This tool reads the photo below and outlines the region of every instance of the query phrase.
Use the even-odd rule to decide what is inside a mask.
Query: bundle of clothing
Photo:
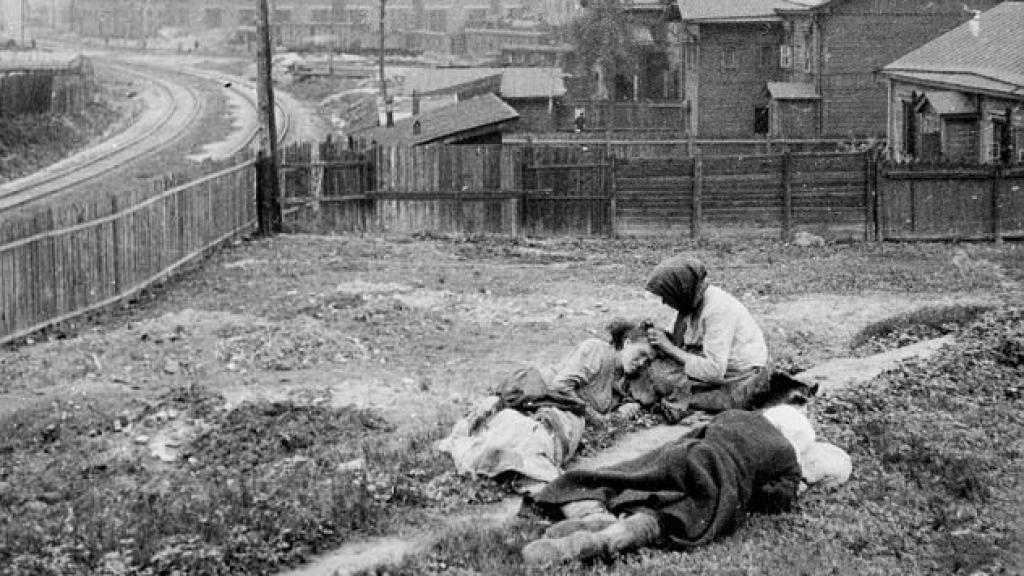
[[[556,365],[540,368],[530,367],[517,370],[501,383],[494,394],[477,403],[468,415],[455,425],[450,435],[437,443],[438,449],[451,455],[459,472],[492,477],[513,473],[541,482],[551,482],[562,472],[562,466],[576,454],[584,432],[587,416],[595,414],[605,414],[619,407],[626,399],[624,387],[625,374],[617,359],[618,352],[611,343],[598,339],[588,339],[581,344]]]
[[[795,406],[781,405],[762,411],[727,410],[714,418],[707,425],[635,459],[597,470],[568,472],[525,500],[525,506],[535,513],[560,522],[549,529],[545,537],[530,544],[522,551],[527,562],[539,564],[610,554],[642,546],[657,545],[687,548],[705,544],[740,525],[750,512],[776,512],[790,509],[802,487],[813,483],[834,486],[847,481],[853,468],[848,454],[835,445],[817,441],[809,420]]]

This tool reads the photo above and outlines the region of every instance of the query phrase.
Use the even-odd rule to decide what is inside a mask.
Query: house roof
[[[380,144],[405,144],[420,145],[444,139],[466,132],[499,125],[519,117],[518,112],[493,94],[486,94],[398,121],[392,128],[375,127],[357,134],[368,140],[372,140]],[[414,128],[419,123],[419,134]]]
[[[982,91],[992,91],[1024,97],[1024,23],[1024,2],[1009,1],[1001,4],[909,53],[883,68],[882,72],[887,75],[921,81],[932,81],[940,84]]]
[[[567,91],[564,81],[564,74],[560,68],[554,67],[511,67],[502,69],[500,96],[504,98],[540,98],[557,97],[565,95]]]
[[[781,20],[777,11],[789,11],[809,9],[827,3],[828,0],[677,0],[680,16],[683,21],[696,22],[716,22],[720,23],[739,22],[775,21]]]
[[[419,94],[424,95],[456,92],[471,83],[482,82],[492,79],[496,83],[499,94],[505,98],[536,98],[559,97],[566,94],[563,71],[556,67],[518,67],[496,68],[481,67],[477,68],[456,68],[414,69],[406,76],[405,91],[410,93],[414,91]]]
[[[767,82],[767,90],[771,98],[775,100],[800,100],[821,99],[814,84],[809,83],[791,82]]]
[[[963,114],[972,114],[977,112],[977,108],[971,97],[961,92],[951,91],[927,91],[921,105],[927,105],[938,114],[942,115]]]

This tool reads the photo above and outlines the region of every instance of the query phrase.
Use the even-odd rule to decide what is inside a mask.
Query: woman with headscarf
[[[768,386],[771,372],[766,341],[760,328],[745,306],[729,293],[708,283],[706,267],[698,260],[684,256],[675,256],[665,260],[656,267],[646,285],[648,291],[660,297],[665,304],[675,309],[678,313],[671,333],[654,329],[649,331],[650,343],[657,348],[664,359],[681,366],[691,392],[688,408],[714,413],[733,408],[749,408],[750,399]]]

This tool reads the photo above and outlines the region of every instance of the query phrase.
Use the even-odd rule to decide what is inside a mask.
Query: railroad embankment
[[[140,104],[135,97],[138,89],[128,79],[99,72],[95,78],[95,90],[84,105],[63,111],[53,111],[8,115],[0,114],[0,184],[37,171],[126,128],[140,109]]]

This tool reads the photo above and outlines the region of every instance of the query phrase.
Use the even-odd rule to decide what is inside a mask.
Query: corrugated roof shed
[[[883,72],[889,75],[986,91],[1004,92],[1024,96],[1024,2],[1011,1],[1001,4],[909,53],[883,68]]]
[[[460,133],[500,124],[516,119],[520,114],[492,93],[480,96],[399,121],[392,128],[376,127],[358,134],[359,137],[385,145],[394,144],[424,144],[452,137]],[[415,127],[419,123],[418,134]]]

